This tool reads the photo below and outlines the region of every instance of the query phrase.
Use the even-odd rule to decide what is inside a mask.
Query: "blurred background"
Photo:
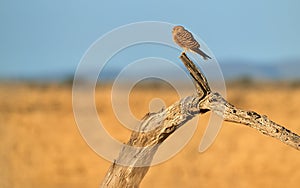
[[[74,74],[76,67],[84,53],[95,40],[117,27],[134,22],[145,21],[163,21],[175,24],[182,24],[191,30],[203,39],[211,49],[221,65],[226,79],[242,75],[253,77],[259,76],[263,78],[277,79],[298,78],[300,40],[298,35],[300,31],[299,16],[299,2],[295,0],[281,1],[234,1],[212,1],[206,2],[190,1],[186,3],[173,1],[158,2],[160,1],[142,2],[135,1],[123,2],[112,1],[104,3],[96,1],[79,1],[75,2],[69,1],[35,1],[31,0],[26,2],[20,1],[2,1],[0,14],[1,28],[0,75],[2,79],[62,79]]]
[[[184,25],[203,39],[218,60],[226,82],[228,99],[233,104],[240,108],[250,109],[269,116],[273,120],[300,134],[299,120],[300,68],[300,2],[296,0],[277,1],[265,0],[240,1],[236,0],[220,1],[150,1],[144,2],[135,0],[129,1],[60,1],[56,0],[46,1],[30,0],[26,1],[8,0],[0,3],[0,117],[0,187],[98,187],[110,164],[91,150],[80,135],[75,122],[72,109],[72,80],[78,63],[91,44],[101,36],[122,25],[143,21],[160,21]],[[201,154],[197,152],[198,145],[210,115],[204,115],[192,140],[184,149],[173,158],[165,163],[152,167],[142,183],[141,187],[252,187],[265,186],[269,187],[298,186],[300,179],[300,173],[297,168],[300,164],[299,152],[275,140],[259,134],[254,130],[230,123],[225,123],[214,145],[207,151]],[[155,83],[133,88],[130,103],[134,114],[138,119],[148,112],[149,101],[153,98],[162,98],[167,106],[179,99],[173,88],[166,84]],[[105,128],[121,142],[127,142],[131,131],[121,127],[111,108],[110,97],[111,88],[109,76],[107,82],[96,87],[97,112],[102,115],[103,121],[110,125]],[[124,66],[124,62],[106,69],[108,75]],[[148,56],[154,55],[155,51],[144,52],[143,48],[136,52]],[[178,53],[174,53],[171,58],[177,58]]]

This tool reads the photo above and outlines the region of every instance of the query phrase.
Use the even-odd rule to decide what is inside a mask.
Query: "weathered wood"
[[[255,112],[242,110],[237,108],[230,104],[218,93],[212,93],[205,77],[191,60],[187,57],[185,53],[182,53],[180,58],[186,66],[194,80],[194,83],[197,90],[197,95],[192,95],[184,98],[165,109],[162,109],[160,112],[148,114],[142,119],[139,131],[133,131],[130,139],[125,147],[120,152],[119,156],[111,166],[108,171],[102,183],[102,187],[138,187],[148,170],[154,155],[160,145],[166,138],[183,125],[197,115],[210,111],[211,111],[217,114],[227,121],[243,124],[255,129],[264,134],[273,137],[294,148],[300,150],[300,137],[296,134],[270,120],[265,116],[260,115]],[[119,165],[121,164],[130,164],[126,165]]]
[[[199,106],[203,100],[196,95],[187,97],[177,102],[166,109],[157,113],[147,114],[143,119],[139,131],[133,132],[129,141],[126,147],[123,148],[115,162],[110,168],[103,182],[102,187],[137,187],[148,170],[155,152],[159,146],[166,138],[196,115],[208,111],[207,109],[199,108]],[[121,164],[131,164],[127,166],[118,165]],[[136,148],[128,147],[128,146],[133,146]]]
[[[185,66],[188,70],[193,79],[193,82],[195,86],[198,96],[200,96],[203,98],[212,92],[211,91],[211,90],[207,80],[203,73],[199,70],[193,62],[188,58],[184,52],[183,52],[180,57],[181,61],[183,62]]]
[[[300,136],[295,133],[276,123],[270,120],[267,116],[259,114],[253,111],[242,110],[235,107],[229,103],[224,99],[223,99],[221,95],[217,93],[212,93],[214,94],[209,95],[205,102],[204,107],[209,109],[220,116],[226,121],[238,123],[243,124],[255,129],[264,134],[268,136],[273,137],[286,144],[300,151]]]

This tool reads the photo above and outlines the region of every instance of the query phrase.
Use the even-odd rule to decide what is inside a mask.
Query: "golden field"
[[[2,83],[0,89],[0,188],[25,188],[38,187],[51,188],[55,187],[90,188],[98,187],[111,164],[97,155],[85,142],[79,132],[74,119],[72,108],[72,89],[70,85],[64,84],[52,84],[42,85],[36,84]],[[225,122],[213,145],[203,153],[198,153],[198,146],[208,121],[210,113],[202,115],[197,130],[190,141],[176,156],[161,164],[151,167],[141,184],[143,188],[152,187],[240,187],[246,188],[255,187],[299,187],[300,181],[300,152],[274,139],[263,135],[254,130],[243,125]],[[266,115],[274,121],[300,134],[300,87],[296,85],[292,86],[287,84],[267,84],[251,85],[232,84],[227,87],[228,101],[238,107],[255,111]],[[150,102],[152,98],[162,98],[167,106],[180,99],[175,91],[166,86],[153,85],[149,87],[134,88],[129,99],[133,114],[140,119],[148,112]],[[103,123],[109,132],[121,142],[127,142],[130,136],[130,131],[121,126],[111,109],[110,96],[111,89],[108,85],[96,87],[96,99],[97,109]]]

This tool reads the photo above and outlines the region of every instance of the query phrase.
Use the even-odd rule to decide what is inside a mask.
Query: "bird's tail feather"
[[[191,50],[194,51],[196,53],[197,53],[202,56],[204,60],[211,59],[211,57],[209,56],[201,50],[198,48]]]

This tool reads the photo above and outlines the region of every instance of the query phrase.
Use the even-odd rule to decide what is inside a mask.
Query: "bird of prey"
[[[204,60],[211,59],[211,57],[209,56],[201,50],[200,49],[200,44],[196,41],[191,33],[182,26],[174,26],[172,32],[174,42],[183,48],[184,52],[189,51],[196,53],[197,53],[202,56]]]

